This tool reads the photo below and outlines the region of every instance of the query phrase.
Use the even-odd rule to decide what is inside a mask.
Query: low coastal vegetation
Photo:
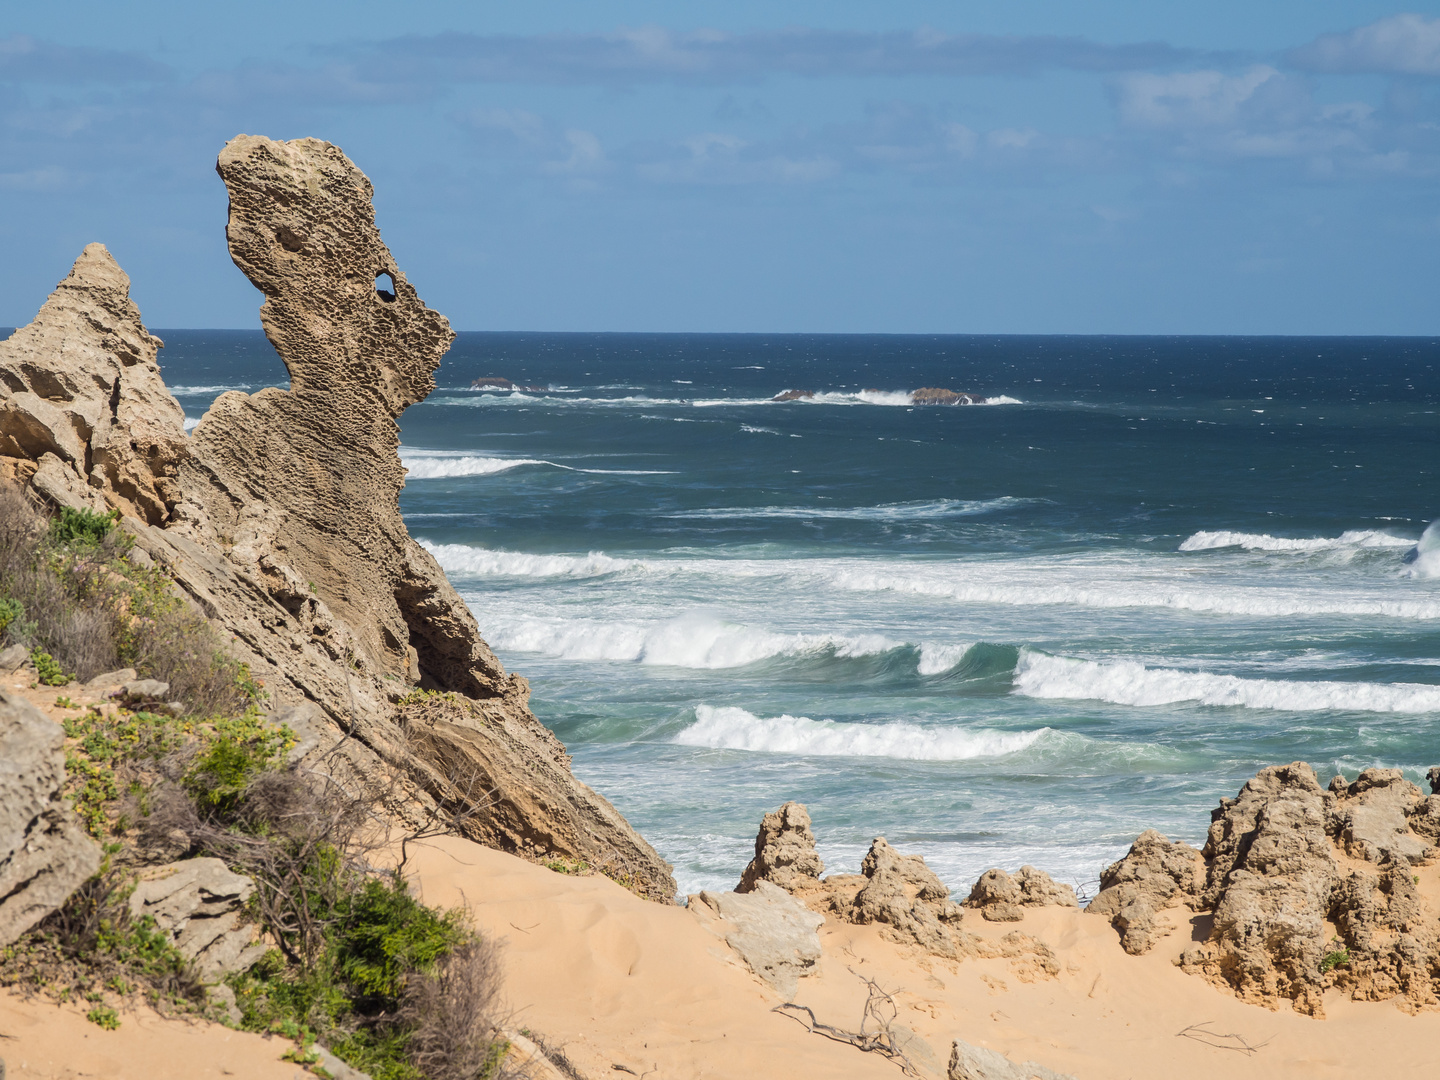
[[[163,571],[137,558],[112,516],[66,510],[47,519],[16,489],[0,485],[0,649],[21,645],[28,651],[36,682],[59,687],[123,667],[169,684],[166,703],[125,699],[83,704],[64,694],[54,699],[66,736],[67,794],[76,816],[105,852],[101,869],[48,918],[0,954],[0,984],[83,1004],[91,1021],[108,1030],[121,1025],[126,1004],[141,999],[163,1011],[205,1015],[241,1028],[294,1040],[288,1058],[326,1076],[320,1046],[377,1080],[488,1080],[511,1074],[497,1016],[500,978],[496,949],[457,910],[439,911],[419,902],[388,858],[388,835],[375,807],[384,794],[367,778],[333,776],[292,762],[297,735],[262,712],[265,694],[208,623],[176,593]],[[208,986],[169,933],[130,908],[138,877],[149,867],[208,855],[255,882],[243,915],[268,947],[258,961]]]

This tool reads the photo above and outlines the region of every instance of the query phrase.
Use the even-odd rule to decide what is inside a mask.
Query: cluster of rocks
[[[216,166],[229,194],[228,246],[235,263],[264,295],[260,323],[290,372],[290,387],[221,394],[188,436],[182,408],[166,390],[156,358],[162,342],[147,330],[129,293],[129,279],[101,244],[88,245],[34,320],[0,343],[0,475],[54,506],[123,514],[120,526],[133,540],[132,559],[161,567],[181,595],[216,626],[280,712],[308,702],[317,717],[313,756],[327,754],[327,768],[366,776],[396,765],[410,777],[410,789],[395,813],[421,815],[445,805],[474,839],[512,851],[570,857],[612,870],[658,901],[676,894],[669,866],[605,799],[573,777],[564,748],[529,710],[527,681],[504,670],[433,557],[409,536],[397,505],[404,478],[396,417],[434,390],[434,372],[454,336],[445,318],[424,305],[379,237],[369,181],[338,148],[313,138],[284,142],[240,135],[223,149]],[[444,692],[422,701],[415,690]]]
[[[473,390],[505,391],[544,392],[547,388],[542,386],[518,384],[507,378],[491,376],[485,376],[473,380],[470,387]]]
[[[987,399],[982,395],[966,392],[959,392],[944,388],[924,387],[910,393],[911,403],[915,405],[966,405],[985,404]],[[817,396],[814,390],[788,389],[774,396],[771,400],[775,402],[786,402],[806,400],[812,400]],[[864,393],[882,393],[876,388],[867,388]]]
[[[1393,769],[1367,769],[1352,783],[1338,776],[1324,789],[1308,764],[1297,762],[1262,770],[1232,799],[1221,800],[1201,851],[1147,830],[1125,857],[1104,871],[1101,891],[1086,910],[1111,918],[1128,953],[1144,953],[1174,927],[1162,913],[1175,908],[1214,915],[1208,935],[1182,952],[1180,966],[1231,989],[1244,1000],[1271,1006],[1289,1001],[1298,1012],[1323,1017],[1323,991],[1335,986],[1358,1000],[1394,1000],[1408,1010],[1440,1004],[1440,917],[1423,902],[1414,868],[1433,861],[1440,838],[1440,771],[1432,770],[1430,796]]]

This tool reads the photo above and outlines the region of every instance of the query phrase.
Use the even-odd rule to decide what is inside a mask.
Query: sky
[[[381,233],[422,298],[463,330],[967,333],[1430,334],[1440,333],[1440,0],[1401,8],[1365,0],[1132,0],[888,1],[815,0],[438,2],[94,2],[0,3],[0,326],[27,323],[86,243],[103,241],[132,278],[132,294],[152,328],[256,327],[259,296],[230,261],[224,245],[226,193],[213,168],[217,152],[236,133],[323,138],[341,147],[374,182]]]

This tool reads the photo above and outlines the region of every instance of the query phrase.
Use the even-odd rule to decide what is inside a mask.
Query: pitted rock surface
[[[100,848],[85,834],[61,793],[65,779],[64,731],[23,698],[0,689],[0,946],[8,945],[64,903],[77,887],[100,868]]]
[[[1106,869],[1101,876],[1101,890],[1086,908],[1087,912],[1108,917],[1121,935],[1122,948],[1134,956],[1150,951],[1157,940],[1173,927],[1158,918],[1161,911],[1180,903],[1194,904],[1204,885],[1205,868],[1200,852],[1182,842],[1173,842],[1155,830],[1146,830],[1137,839],[1126,856]]]
[[[755,841],[755,855],[744,871],[735,891],[741,893],[752,892],[763,880],[791,892],[817,887],[825,866],[816,849],[811,820],[806,806],[789,800],[775,811],[765,814]]]
[[[1070,886],[1055,883],[1048,874],[1026,864],[1014,877],[998,867],[987,871],[978,879],[964,903],[965,907],[978,908],[983,918],[996,922],[1022,920],[1024,907],[1066,906],[1075,908],[1079,904]]]
[[[112,507],[151,524],[165,524],[179,495],[177,473],[187,454],[183,410],[165,388],[155,356],[163,343],[144,329],[137,306],[129,298],[129,280],[102,244],[89,244],[33,320],[0,343],[0,477],[34,483],[55,501],[100,512]]]

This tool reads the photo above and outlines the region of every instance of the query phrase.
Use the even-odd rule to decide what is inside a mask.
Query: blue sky
[[[0,326],[26,322],[87,241],[104,241],[128,272],[148,324],[158,327],[255,327],[258,298],[224,250],[225,193],[212,168],[219,148],[236,133],[322,137],[341,146],[375,183],[381,231],[420,294],[459,329],[1080,333],[1432,334],[1440,331],[1440,2],[1403,8],[1357,0],[941,3],[757,2],[306,3],[48,2],[0,13]]]

